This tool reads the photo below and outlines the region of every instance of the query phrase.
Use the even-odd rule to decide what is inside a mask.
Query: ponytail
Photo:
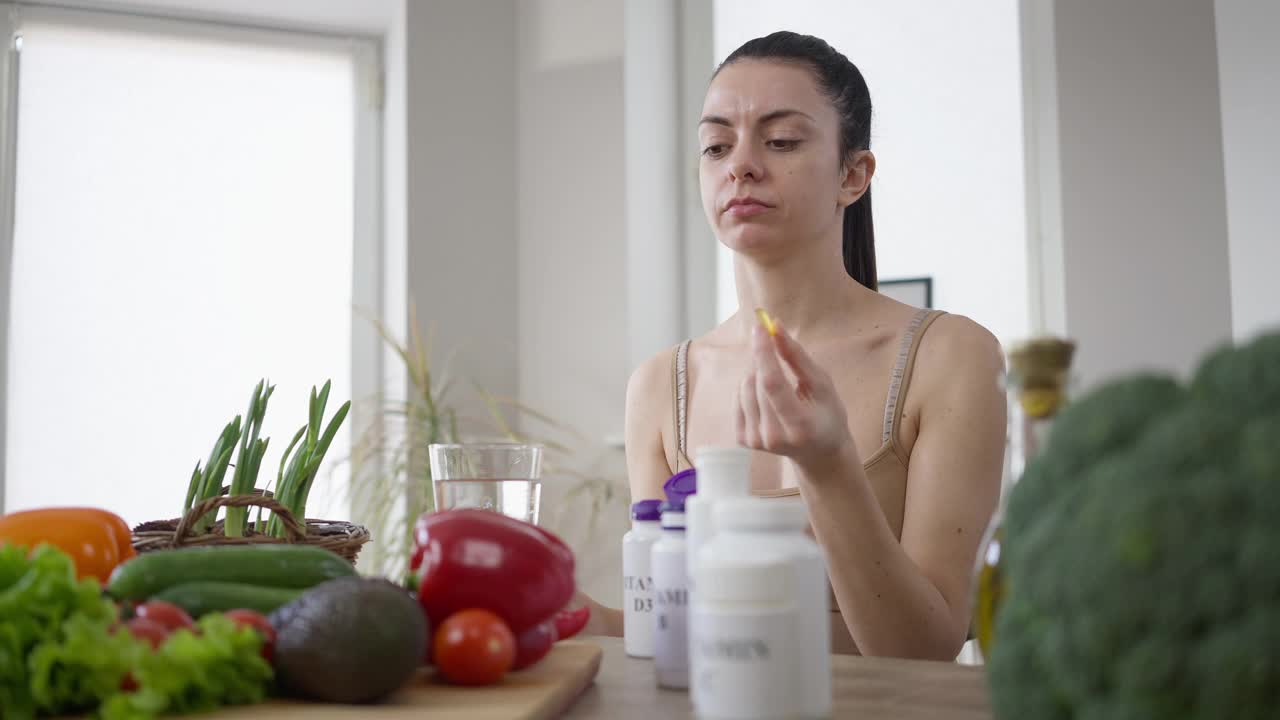
[[[845,269],[852,278],[862,285],[874,291],[878,291],[878,280],[875,255],[871,191],[869,186],[861,198],[844,210],[843,225],[843,257]]]

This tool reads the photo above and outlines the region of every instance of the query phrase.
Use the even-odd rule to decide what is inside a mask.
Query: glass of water
[[[537,525],[540,507],[542,446],[531,444],[501,443],[476,444],[431,444],[428,449],[436,510],[475,508],[492,510]]]

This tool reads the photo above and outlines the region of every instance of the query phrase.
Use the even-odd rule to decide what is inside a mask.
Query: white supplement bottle
[[[696,716],[705,720],[782,720],[795,717],[800,705],[795,620],[790,588],[778,579],[791,572],[790,561],[784,553],[761,553],[755,554],[703,552],[697,567],[700,589],[693,607],[690,648],[691,694]]]
[[[661,535],[659,500],[643,500],[632,505],[632,527],[623,537],[624,645],[626,654],[633,657],[648,658],[653,656],[653,639],[654,625],[653,612],[654,602],[651,560],[652,547]]]
[[[688,685],[688,654],[687,621],[688,598],[685,536],[685,517],[683,504],[679,499],[663,503],[661,507],[661,536],[652,548],[651,571],[654,583],[654,660],[657,686],[675,689],[686,689]]]
[[[786,558],[790,577],[779,578],[778,583],[788,588],[794,619],[793,628],[796,641],[797,695],[799,703],[794,712],[795,717],[807,720],[830,717],[832,707],[830,602],[825,557],[820,547],[806,532],[809,520],[801,499],[749,498],[728,498],[717,502],[714,509],[715,537],[700,553],[699,564],[705,559],[713,564],[723,558],[781,554]],[[698,577],[697,582],[700,588],[703,581]]]
[[[687,557],[688,573],[693,577],[695,560],[699,551],[715,534],[712,509],[717,501],[731,497],[750,497],[750,450],[739,447],[701,447],[696,454],[695,466],[697,474],[696,492],[686,500],[687,529],[686,534],[688,550]]]

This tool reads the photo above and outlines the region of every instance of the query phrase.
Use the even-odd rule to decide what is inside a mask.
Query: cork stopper
[[[1009,355],[1010,360],[1011,388],[1017,392],[1021,408],[1032,418],[1047,418],[1057,413],[1065,403],[1071,364],[1076,347],[1074,341],[1053,337],[1040,337],[1023,342],[1012,348]]]

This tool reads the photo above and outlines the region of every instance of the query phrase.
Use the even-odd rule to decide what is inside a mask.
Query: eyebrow
[[[813,117],[799,110],[793,109],[780,109],[768,113],[762,116],[759,120],[757,124],[763,125],[784,118],[794,116],[800,116],[806,118],[811,122],[815,122]],[[706,124],[710,124],[721,125],[727,127],[733,127],[732,123],[729,119],[719,116],[709,115],[704,117],[700,120],[699,125]]]

